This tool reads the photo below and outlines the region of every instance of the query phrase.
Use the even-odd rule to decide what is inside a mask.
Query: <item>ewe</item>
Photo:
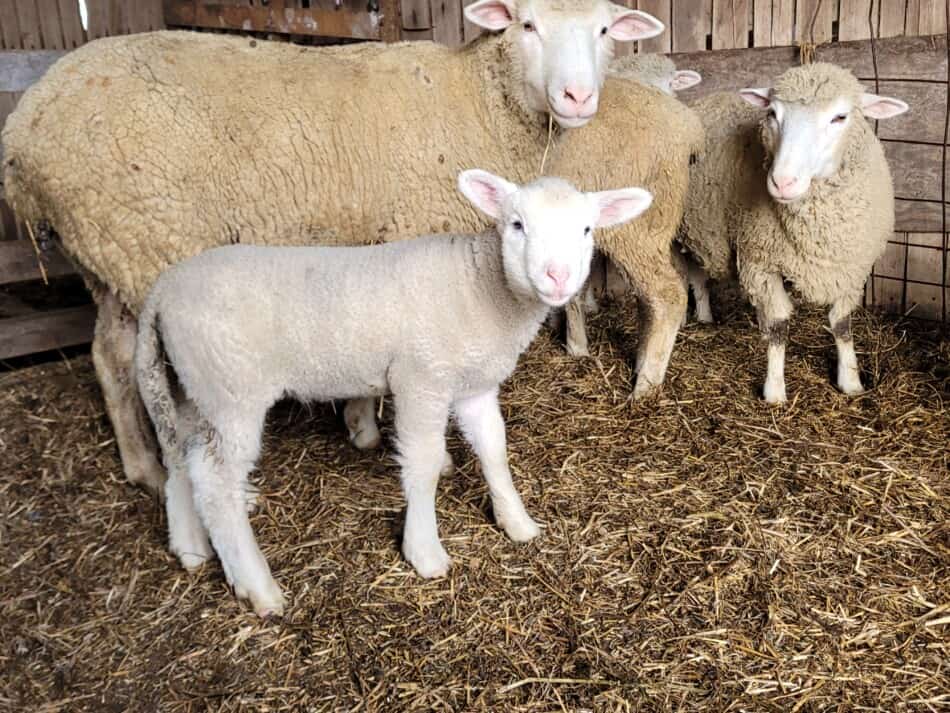
[[[402,552],[423,578],[444,575],[451,563],[438,538],[434,498],[440,471],[452,465],[445,448],[445,429],[451,412],[480,461],[498,523],[514,541],[527,541],[540,533],[514,488],[507,462],[504,425],[497,399],[499,384],[509,376],[551,307],[563,306],[586,281],[593,247],[593,230],[629,221],[650,206],[652,195],[637,188],[583,194],[561,179],[543,178],[521,188],[482,170],[462,172],[458,182],[461,192],[496,223],[496,231],[475,235],[443,235],[362,248],[221,246],[173,266],[159,277],[142,307],[135,358],[137,377],[170,471],[166,491],[170,547],[188,570],[212,555],[208,536],[238,597],[249,597],[260,616],[283,611],[283,598],[256,543],[248,520],[245,500],[246,478],[258,456],[266,410],[285,394],[318,401],[393,394],[401,476],[407,506]]]

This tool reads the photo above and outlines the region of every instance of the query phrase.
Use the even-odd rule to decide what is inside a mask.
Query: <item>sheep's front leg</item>
[[[378,448],[381,442],[381,437],[376,420],[375,406],[376,402],[374,397],[348,400],[344,408],[344,421],[347,427],[350,441],[358,450],[369,450]]]
[[[829,323],[836,342],[838,361],[837,380],[838,388],[844,393],[850,395],[856,395],[864,392],[860,377],[851,329],[851,314],[855,306],[853,300],[839,300],[833,304],[829,312]]]
[[[583,300],[583,296],[577,295],[570,301],[565,309],[566,313],[566,347],[569,354],[575,357],[582,357],[589,356],[589,349]]]
[[[499,405],[497,388],[487,392],[455,401],[453,407],[460,429],[478,457],[489,489],[496,520],[512,540],[519,542],[530,540],[540,534],[540,529],[533,519],[529,516],[513,483],[507,459],[505,426]]]
[[[445,433],[448,417],[449,403],[424,392],[398,394],[394,396],[396,437],[403,489],[407,505],[402,547],[404,555],[419,575],[425,578],[445,576],[452,562],[439,540],[435,506],[435,499],[440,472],[450,463],[445,446]]]
[[[753,281],[745,282],[753,286],[752,291],[747,288],[751,301],[756,308],[760,329],[768,344],[768,362],[766,379],[763,390],[764,399],[771,404],[784,403],[787,399],[784,375],[785,353],[788,336],[788,326],[792,311],[792,304],[784,287],[782,277],[774,272]]]

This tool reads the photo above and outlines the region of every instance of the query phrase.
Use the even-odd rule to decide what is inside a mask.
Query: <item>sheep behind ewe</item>
[[[788,69],[771,88],[744,89],[738,94],[714,94],[695,104],[708,134],[707,151],[693,170],[682,241],[711,277],[723,280],[735,275],[758,313],[759,326],[768,342],[768,371],[763,394],[768,403],[785,402],[784,357],[792,306],[784,285],[786,279],[807,302],[829,306],[829,321],[838,351],[837,387],[846,394],[861,393],[862,388],[850,326],[850,314],[860,303],[866,279],[894,229],[894,202],[892,182],[883,149],[867,119],[881,120],[901,114],[909,107],[900,100],[866,93],[851,72],[824,62]]]
[[[579,127],[594,115],[614,42],[648,38],[664,29],[654,17],[602,0],[482,0],[466,7],[466,18],[500,34],[487,36],[458,51],[427,42],[307,48],[229,36],[176,32],[161,32],[96,40],[67,55],[25,94],[3,130],[5,195],[21,219],[35,226],[44,220],[60,237],[66,253],[81,267],[99,306],[93,357],[128,479],[161,492],[164,479],[130,367],[138,312],[145,294],[163,268],[212,247],[230,244],[362,244],[395,240],[427,232],[477,229],[485,223],[452,189],[458,170],[479,164],[519,180],[535,176],[547,143],[547,114],[564,127]],[[676,107],[654,107],[656,127],[678,122]],[[671,182],[661,175],[655,193],[663,204]],[[688,168],[669,159],[668,173],[682,175]]]
[[[497,400],[499,384],[509,376],[552,306],[562,306],[585,282],[593,248],[593,229],[627,222],[650,206],[652,196],[640,188],[583,194],[561,179],[543,178],[520,188],[487,172],[475,170],[460,174],[460,192],[496,222],[496,230],[478,235],[435,236],[377,246],[343,248],[232,246],[216,248],[169,268],[156,282],[142,309],[135,361],[145,403],[155,425],[169,469],[167,505],[171,547],[186,568],[194,568],[211,555],[208,536],[238,597],[249,597],[260,616],[283,611],[283,598],[257,545],[248,520],[245,501],[246,476],[259,455],[266,410],[285,394],[312,401],[393,394],[401,475],[407,506],[402,552],[422,577],[443,576],[451,563],[438,537],[434,499],[440,471],[449,463],[444,434],[450,411],[480,460],[498,522],[515,542],[540,534],[513,485],[507,461],[503,420]],[[182,391],[177,404],[165,355]]]

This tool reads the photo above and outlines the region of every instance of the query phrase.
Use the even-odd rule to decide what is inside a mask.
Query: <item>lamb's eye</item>
[[[590,234],[591,233],[591,229],[589,226],[584,228],[584,235],[586,236]]]
[[[523,231],[523,225],[521,221],[517,220],[515,220],[512,224],[513,229],[520,232]]]
[[[606,36],[608,32],[608,28],[606,26],[602,28],[600,34],[602,36]]]
[[[833,118],[831,123],[836,124],[840,124],[845,122],[848,116],[845,112],[837,115]]]
[[[525,32],[534,32],[535,28],[534,24],[531,22],[527,22],[523,23],[523,28]]]

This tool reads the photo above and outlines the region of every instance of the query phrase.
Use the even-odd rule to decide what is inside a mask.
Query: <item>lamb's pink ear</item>
[[[898,99],[866,93],[861,96],[861,110],[865,117],[877,120],[885,119],[895,117],[909,110],[908,104]]]
[[[748,103],[756,107],[765,109],[769,107],[771,103],[770,92],[770,88],[746,88],[739,91],[740,96]]]
[[[492,31],[505,29],[514,22],[517,12],[513,2],[506,2],[502,0],[481,0],[465,7],[464,14],[469,21],[481,27]]]
[[[653,200],[652,194],[644,189],[634,187],[588,194],[593,197],[599,208],[599,216],[596,223],[596,228],[608,227],[624,223],[640,215],[650,206]]]
[[[497,220],[500,216],[503,203],[506,197],[517,190],[517,186],[489,172],[477,169],[463,171],[458,177],[458,188],[468,200],[480,210],[490,217]]]
[[[673,75],[671,82],[671,89],[675,92],[679,92],[699,84],[702,80],[701,75],[697,72],[690,70],[677,70]]]
[[[618,5],[614,5],[614,18],[608,32],[609,36],[616,41],[622,42],[649,39],[662,33],[665,29],[665,25],[659,20],[646,12],[624,8]]]

